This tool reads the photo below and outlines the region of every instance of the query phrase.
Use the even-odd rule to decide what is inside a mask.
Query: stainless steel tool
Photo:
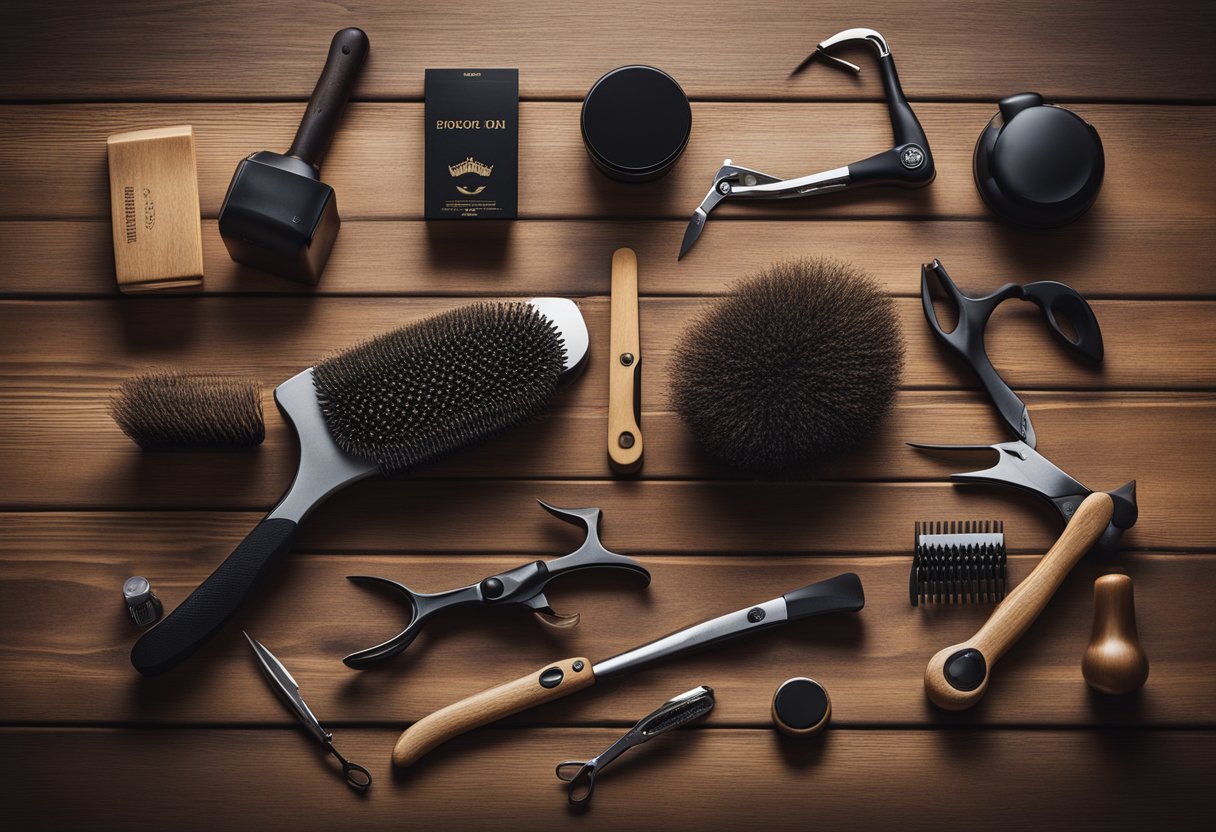
[[[278,659],[265,647],[243,630],[263,673],[276,693],[306,727],[310,734],[325,746],[329,752],[340,762],[345,780],[350,787],[361,792],[366,790],[372,783],[370,773],[362,766],[349,762],[334,747],[331,733],[324,728],[301,697],[298,684]]]
[[[556,765],[556,776],[567,784],[568,799],[571,804],[579,805],[587,803],[593,794],[597,773],[626,751],[704,716],[713,710],[715,702],[712,688],[702,685],[670,699],[657,709],[642,719],[625,734],[600,754],[587,761],[569,760]]]
[[[830,50],[846,44],[865,44],[875,49],[894,134],[894,146],[887,151],[851,164],[795,178],[784,179],[734,164],[727,158],[717,173],[705,198],[694,212],[685,232],[679,254],[681,259],[698,240],[712,210],[724,200],[758,200],[787,199],[811,196],[869,185],[891,185],[913,188],[925,187],[935,179],[935,166],[926,136],[902,91],[890,49],[884,37],[874,29],[854,28],[842,31],[823,41],[795,72],[799,71],[818,55],[838,67],[860,73],[860,67],[829,54]]]
[[[460,588],[432,594],[418,593],[395,581],[374,576],[348,576],[348,580],[361,584],[388,587],[405,600],[411,611],[411,621],[401,633],[376,646],[348,655],[343,661],[349,668],[364,669],[397,655],[409,647],[429,619],[444,610],[456,608],[521,606],[531,610],[539,621],[549,626],[560,628],[572,627],[579,622],[579,614],[563,615],[555,611],[544,593],[548,583],[558,576],[574,571],[595,568],[623,569],[642,576],[647,586],[650,581],[650,572],[634,559],[608,551],[599,540],[598,527],[602,514],[600,508],[562,509],[538,500],[541,506],[558,519],[586,528],[586,536],[580,547],[570,554],[546,562],[537,560]]]
[[[798,589],[758,605],[750,606],[686,628],[595,664],[583,657],[571,658],[547,665],[539,671],[472,696],[429,715],[415,723],[400,736],[393,751],[393,763],[402,768],[413,764],[433,748],[458,735],[501,718],[589,687],[599,680],[616,676],[696,648],[712,645],[739,636],[804,618],[833,612],[858,611],[865,605],[861,580],[853,573],[844,573],[833,578]]]

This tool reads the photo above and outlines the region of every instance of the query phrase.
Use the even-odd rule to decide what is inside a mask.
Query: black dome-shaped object
[[[741,282],[734,295],[720,300],[689,327],[675,348],[672,364],[672,404],[696,440],[711,453],[742,472],[761,473],[791,472],[825,460],[869,437],[889,409],[896,395],[903,362],[903,339],[893,302],[870,275],[843,262],[827,259],[807,259],[778,263],[760,275]]]
[[[999,112],[981,133],[975,149],[973,164],[977,188],[990,209],[999,216],[1014,223],[1034,227],[1052,227],[1066,224],[1077,218],[1093,204],[1101,187],[1105,169],[1103,146],[1095,128],[1068,109],[1046,104],[1038,93],[1023,93],[1001,100]]]

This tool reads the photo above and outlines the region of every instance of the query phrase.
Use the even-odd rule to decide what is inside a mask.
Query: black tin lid
[[[1098,195],[1104,175],[1104,154],[1101,141],[1095,129],[1074,113],[1062,107],[1047,105],[1038,93],[1024,93],[1001,100],[999,114],[992,119],[977,141],[974,158],[974,172],[978,189],[988,206],[998,215],[1013,222],[1034,227],[1048,227],[1062,225],[1074,220],[1090,207]]]
[[[584,101],[581,118],[582,133],[588,152],[599,168],[610,176],[626,181],[644,181],[662,176],[677,162],[686,147],[691,130],[692,114],[687,97],[677,82],[665,72],[649,66],[633,65],[614,69],[595,82]]]
[[[817,732],[826,724],[830,716],[831,706],[826,690],[817,682],[805,677],[796,677],[783,682],[776,690],[772,705],[772,715],[777,727],[785,733],[792,735],[805,735]]]

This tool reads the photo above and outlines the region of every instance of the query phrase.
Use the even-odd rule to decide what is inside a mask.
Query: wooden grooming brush
[[[122,430],[144,450],[161,451],[238,449],[257,447],[264,441],[265,432],[260,388],[255,382],[241,378],[218,375],[194,375],[170,372],[145,374],[125,381],[110,404],[111,415]]]

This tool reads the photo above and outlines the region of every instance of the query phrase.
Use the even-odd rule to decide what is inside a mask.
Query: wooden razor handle
[[[609,463],[614,470],[624,474],[636,472],[642,466],[643,442],[640,426],[641,359],[638,311],[638,284],[637,261],[634,251],[628,248],[620,248],[614,252],[612,261],[608,433],[607,440]]]
[[[446,707],[419,720],[401,734],[394,748],[392,757],[394,765],[401,767],[412,765],[433,748],[460,734],[546,702],[558,699],[593,685],[595,681],[590,660],[580,657],[563,660],[546,666],[538,671],[474,695]]]
[[[930,700],[939,707],[949,710],[963,710],[974,706],[986,692],[992,668],[1000,658],[1025,632],[1045,607],[1068,573],[1104,532],[1113,517],[1114,503],[1108,494],[1097,491],[1083,501],[1061,535],[1031,573],[998,605],[982,628],[970,640],[942,649],[930,661],[925,672],[925,689]]]

